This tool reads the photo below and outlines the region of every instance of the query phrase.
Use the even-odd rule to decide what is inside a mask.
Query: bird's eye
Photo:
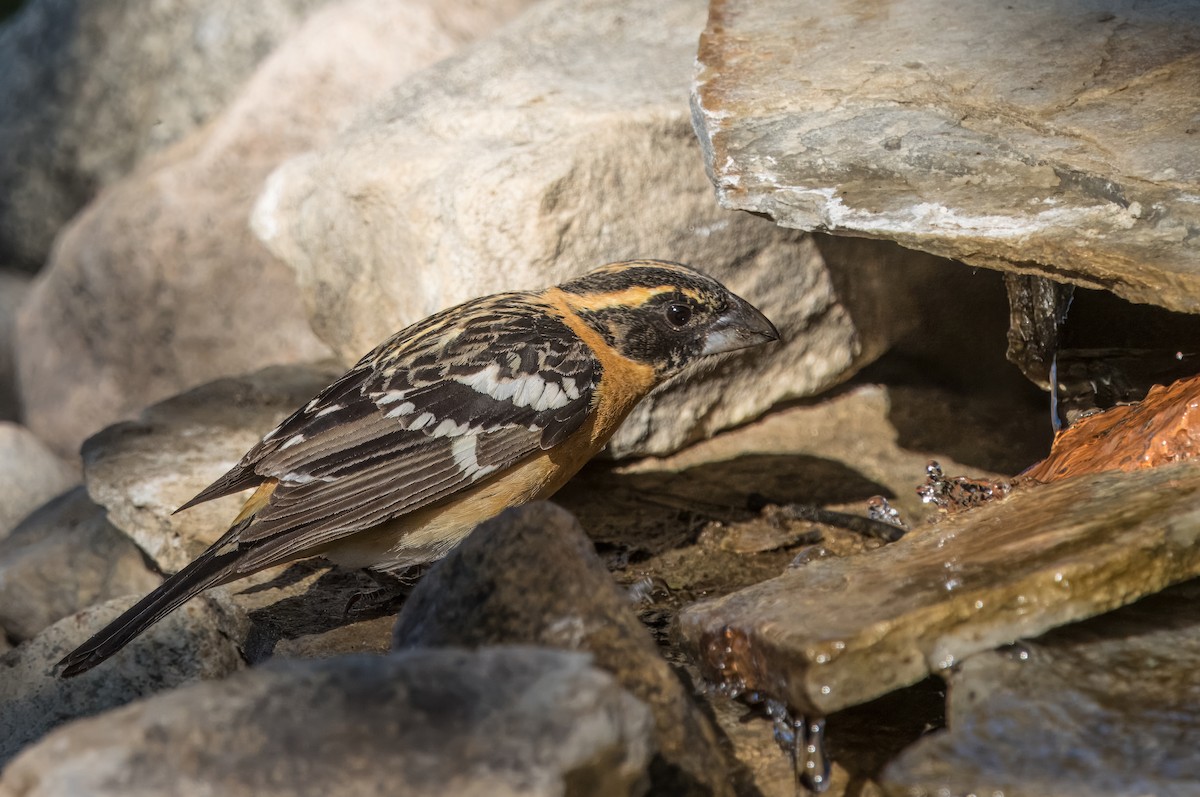
[[[668,322],[675,326],[681,327],[687,324],[690,320],[692,316],[692,308],[685,304],[667,304],[664,311]]]

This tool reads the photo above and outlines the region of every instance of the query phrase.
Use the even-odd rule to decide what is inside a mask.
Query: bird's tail
[[[119,651],[127,644],[163,617],[205,589],[222,583],[234,574],[234,563],[240,556],[235,539],[244,524],[237,524],[195,560],[172,576],[59,662],[60,676],[66,678],[78,675],[96,666]]]

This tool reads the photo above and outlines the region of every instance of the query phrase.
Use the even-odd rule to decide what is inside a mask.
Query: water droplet
[[[984,602],[981,600],[976,600],[975,603],[975,607],[977,610],[981,610],[984,606]]]

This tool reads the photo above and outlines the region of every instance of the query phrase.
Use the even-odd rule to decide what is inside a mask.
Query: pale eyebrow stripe
[[[699,294],[687,288],[671,285],[663,285],[654,287],[635,287],[616,292],[591,295],[568,294],[570,306],[576,310],[589,311],[597,311],[619,306],[640,306],[665,293],[679,293],[697,302],[701,301]]]

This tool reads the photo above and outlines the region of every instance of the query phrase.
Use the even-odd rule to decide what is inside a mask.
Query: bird
[[[61,678],[79,675],[109,658],[153,624],[200,592],[273,566],[316,556],[390,577],[441,557],[478,525],[514,505],[549,497],[605,446],[627,415],[649,392],[703,358],[779,340],[779,331],[765,315],[714,279],[686,265],[663,260],[634,260],[605,265],[542,291],[511,291],[475,299],[442,311],[397,332],[261,438],[230,470],[175,511],[254,488],[228,530],[210,547],[59,662]]]

